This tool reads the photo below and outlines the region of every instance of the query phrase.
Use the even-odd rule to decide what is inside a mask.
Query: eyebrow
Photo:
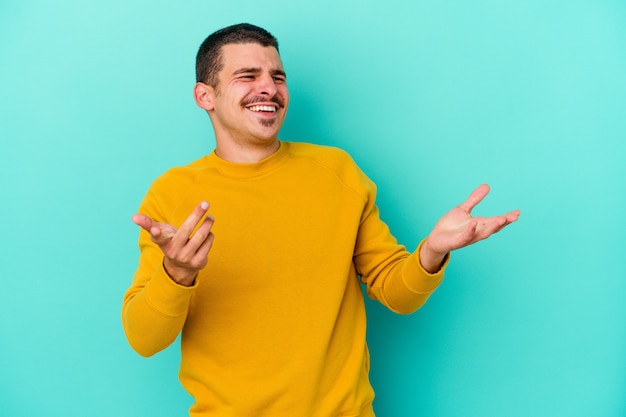
[[[247,67],[245,68],[241,68],[234,71],[233,74],[234,76],[247,73],[256,74],[260,73],[262,72],[261,68],[251,67]],[[270,70],[271,75],[280,75],[286,78],[286,73],[282,70],[276,69],[271,71]]]

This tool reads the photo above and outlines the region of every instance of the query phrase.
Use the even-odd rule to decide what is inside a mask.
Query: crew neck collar
[[[221,173],[224,175],[239,178],[250,178],[263,175],[273,170],[284,162],[289,152],[289,143],[280,141],[278,149],[272,154],[258,162],[250,163],[240,163],[230,162],[220,158],[216,153],[215,150],[207,156],[207,161]]]

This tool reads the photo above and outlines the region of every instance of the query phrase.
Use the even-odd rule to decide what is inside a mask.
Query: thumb
[[[136,224],[149,233],[154,241],[158,243],[157,240],[164,239],[168,239],[172,237],[174,233],[165,228],[163,224],[152,219],[148,216],[139,213],[132,216],[131,220]]]
[[[145,215],[137,213],[131,217],[132,222],[149,232],[155,222],[149,217]]]
[[[482,184],[473,191],[470,195],[467,200],[460,204],[459,207],[466,211],[467,213],[471,213],[471,212],[476,205],[481,202],[490,191],[490,187],[486,184]]]

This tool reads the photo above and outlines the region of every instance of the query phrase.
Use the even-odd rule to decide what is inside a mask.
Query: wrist
[[[428,238],[426,238],[420,247],[419,256],[420,263],[423,268],[428,272],[432,274],[438,272],[441,268],[448,253],[448,252],[443,253],[436,251],[430,246]]]
[[[180,285],[189,287],[193,285],[195,281],[197,275],[197,271],[191,269],[179,267],[170,262],[166,256],[163,261],[163,266],[166,273],[174,282]]]

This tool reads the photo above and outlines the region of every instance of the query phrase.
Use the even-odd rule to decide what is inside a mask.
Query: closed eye
[[[284,71],[273,71],[272,77],[275,82],[282,83],[286,82],[286,75]]]

